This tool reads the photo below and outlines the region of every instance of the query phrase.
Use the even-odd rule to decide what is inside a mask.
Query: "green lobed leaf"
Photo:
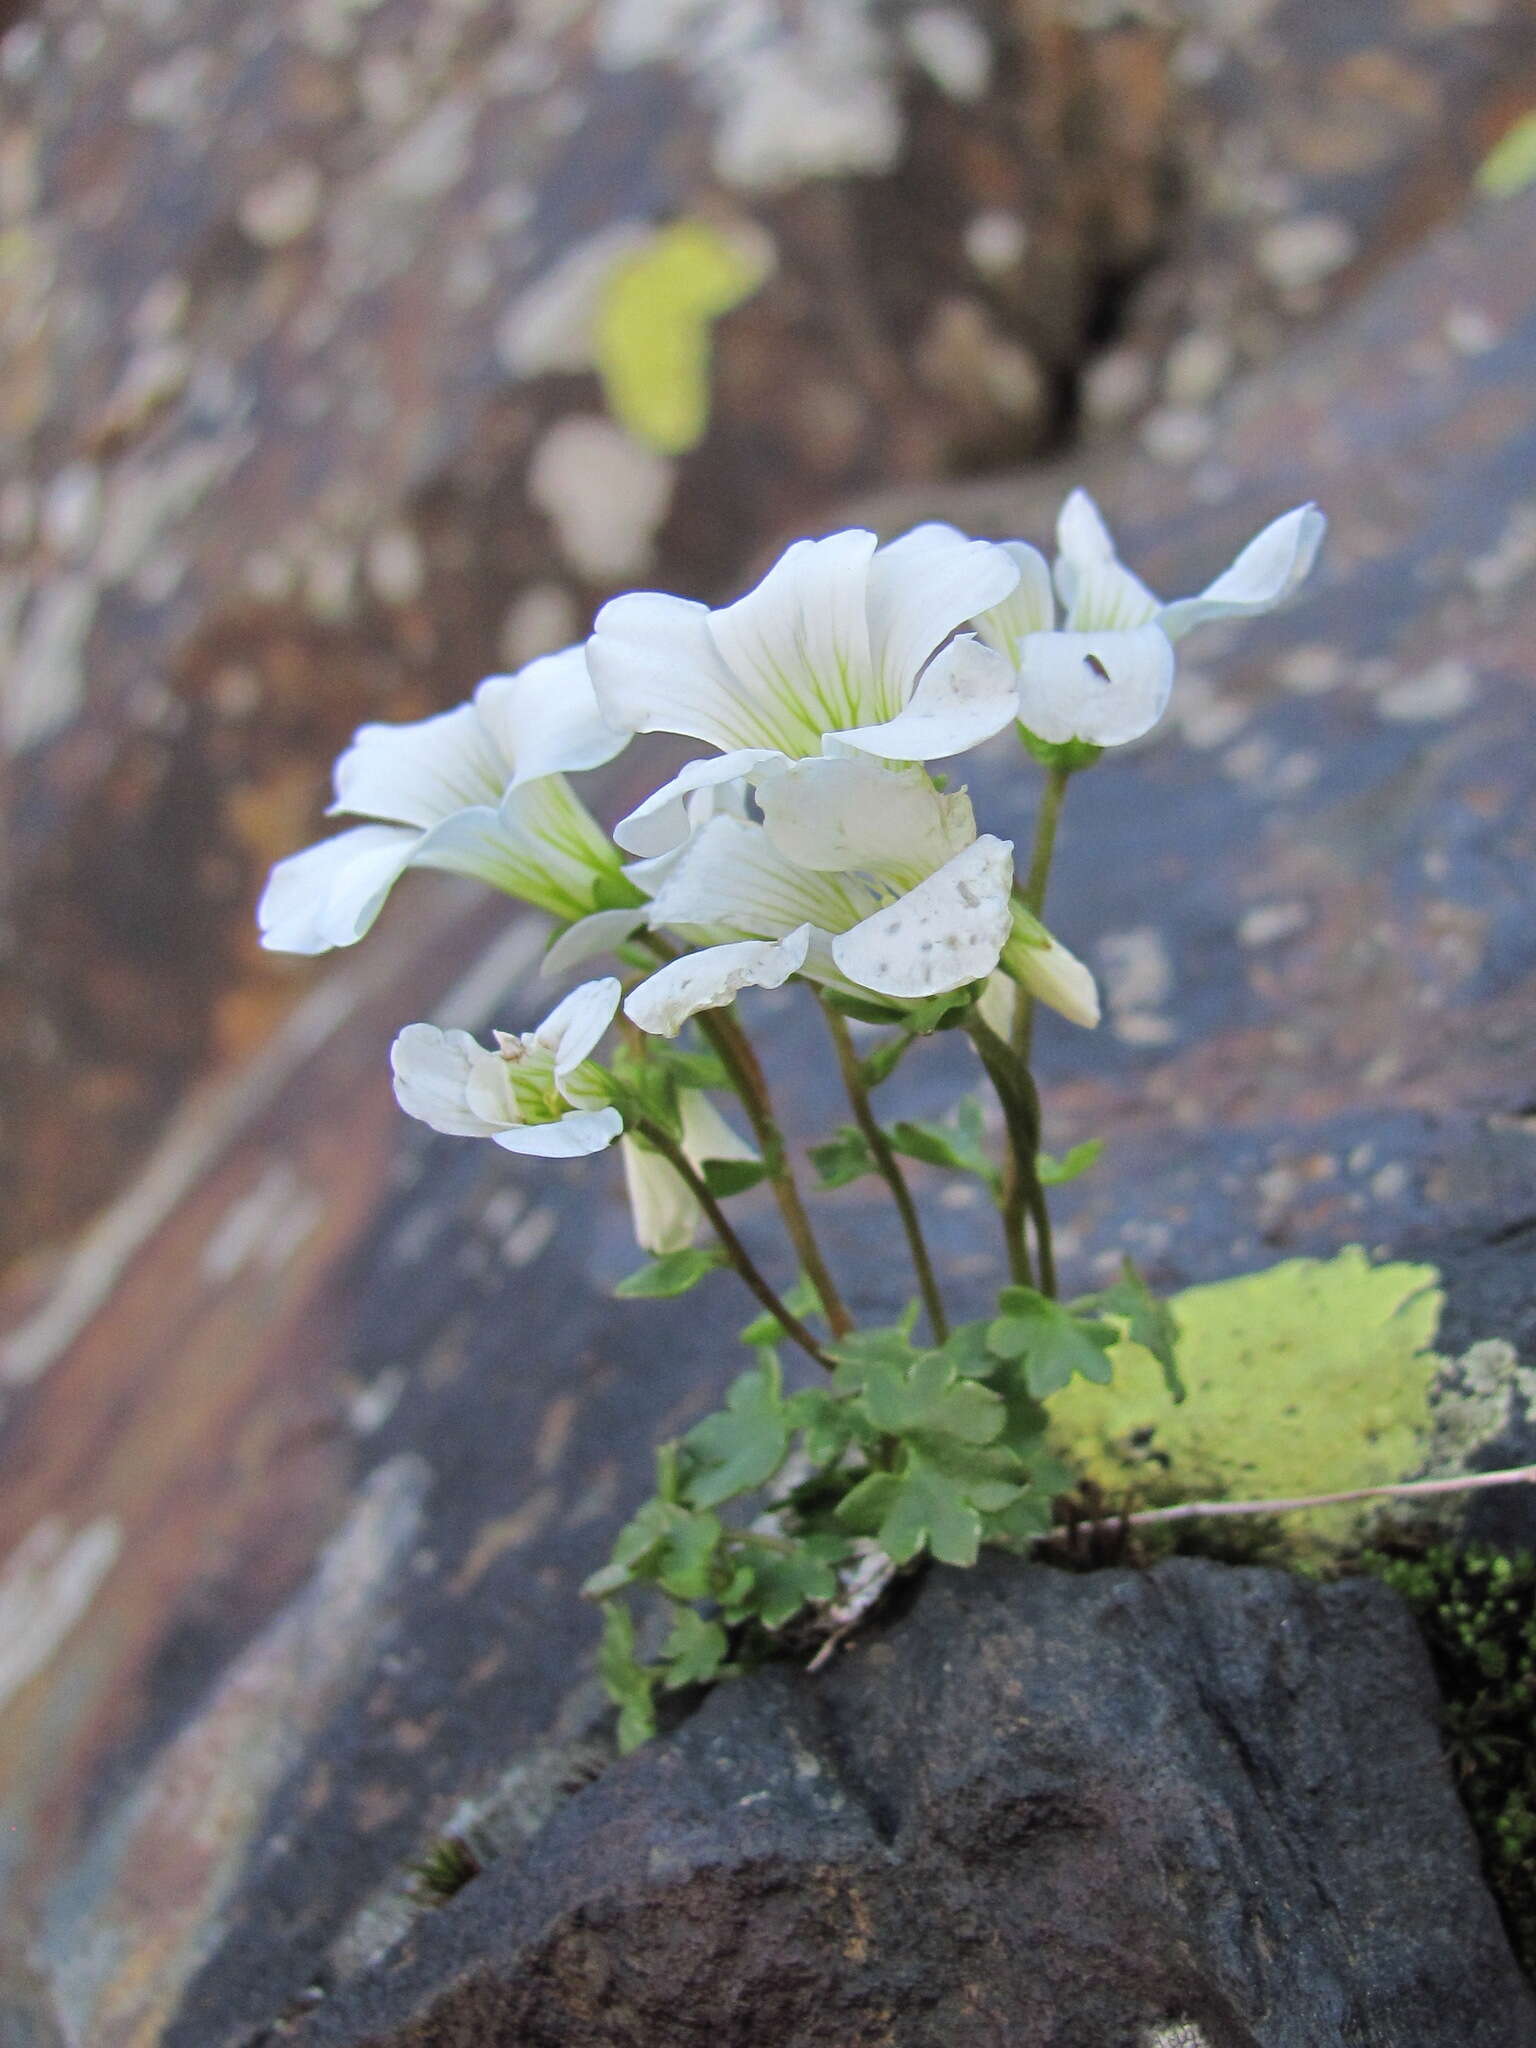
[[[789,1312],[803,1320],[816,1316],[825,1319],[823,1304],[813,1282],[802,1272],[781,1298]],[[739,1332],[740,1342],[757,1349],[772,1347],[784,1337],[783,1328],[776,1315],[765,1311]]]
[[[621,1752],[628,1754],[655,1733],[656,1722],[653,1698],[657,1675],[636,1660],[634,1623],[627,1607],[618,1602],[609,1602],[604,1605],[602,1635],[597,1658],[599,1676],[611,1701],[619,1708],[618,1740]]]
[[[664,1674],[661,1682],[665,1690],[673,1690],[689,1685],[706,1684],[718,1676],[729,1655],[729,1642],[725,1629],[718,1621],[706,1618],[689,1606],[675,1609],[674,1625],[661,1651]]]
[[[1005,1288],[999,1302],[1001,1312],[988,1328],[987,1343],[995,1356],[1007,1362],[1022,1362],[1030,1394],[1041,1400],[1065,1387],[1075,1375],[1106,1385],[1113,1372],[1108,1354],[1118,1335],[1110,1325],[1084,1318],[1027,1286]]]
[[[754,1159],[709,1159],[702,1162],[700,1172],[711,1194],[719,1201],[747,1191],[761,1183],[768,1175],[769,1169],[764,1162]]]
[[[850,1553],[851,1539],[837,1534],[800,1535],[788,1550],[776,1548],[749,1533],[743,1538],[739,1552],[746,1584],[739,1591],[733,1586],[729,1604],[722,1602],[732,1622],[754,1617],[768,1630],[778,1630],[808,1605],[833,1599],[839,1589],[835,1567]]]
[[[939,1352],[918,1356],[908,1367],[885,1363],[870,1367],[863,1384],[863,1402],[870,1419],[881,1433],[911,1439],[951,1438],[968,1445],[990,1444],[999,1434],[1005,1421],[1002,1396],[976,1379],[959,1377],[953,1364]]]
[[[852,1126],[842,1126],[831,1140],[811,1148],[810,1157],[823,1189],[836,1189],[877,1171],[876,1162],[862,1133]]]
[[[1103,1140],[1092,1139],[1075,1145],[1059,1158],[1043,1151],[1037,1155],[1037,1174],[1042,1186],[1064,1185],[1078,1178],[1096,1163],[1103,1151]]]
[[[941,1562],[963,1566],[974,1564],[980,1547],[983,1511],[995,1512],[1009,1505],[1020,1491],[1007,1453],[984,1447],[968,1447],[952,1443],[945,1458],[909,1448],[898,1471],[872,1473],[849,1492],[837,1510],[838,1520],[855,1533],[871,1534],[894,1563],[905,1564],[926,1548]]]
[[[740,1376],[728,1392],[726,1408],[706,1417],[683,1437],[683,1449],[688,1462],[683,1484],[688,1497],[696,1507],[707,1509],[762,1486],[781,1467],[789,1447],[792,1424],[783,1396],[780,1369],[775,1355],[769,1353],[759,1367]]]
[[[1179,1371],[1177,1356],[1180,1323],[1169,1305],[1154,1294],[1129,1256],[1124,1259],[1121,1279],[1108,1288],[1075,1301],[1071,1307],[1078,1312],[1096,1312],[1115,1316],[1125,1325],[1125,1334],[1153,1356],[1161,1369],[1168,1392],[1175,1403],[1183,1403],[1187,1391]]]
[[[688,1292],[709,1274],[726,1263],[724,1252],[712,1247],[686,1249],[666,1254],[631,1273],[618,1283],[614,1290],[616,1297],[627,1299],[649,1299],[672,1298]]]

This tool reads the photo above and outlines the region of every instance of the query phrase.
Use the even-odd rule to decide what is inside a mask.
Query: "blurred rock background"
[[[1453,1337],[1527,1336],[1531,1055],[1529,679],[1533,663],[1531,200],[1478,192],[1476,169],[1536,102],[1536,23],[1525,0],[737,0],[81,0],[7,9],[0,47],[0,722],[4,808],[0,1149],[0,1893],[17,1930],[0,1997],[29,2045],[253,2042],[281,2003],[356,1966],[375,1902],[466,1788],[566,1723],[589,1630],[571,1591],[644,1481],[649,1443],[695,1411],[719,1370],[669,1308],[615,1320],[600,1292],[625,1261],[623,1216],[578,1176],[537,1184],[400,1128],[382,1074],[387,1037],[409,1013],[477,1023],[532,974],[538,931],[494,902],[420,877],[357,956],[314,968],[259,953],[249,911],[268,863],[316,831],[333,755],[363,717],[409,718],[460,698],[481,675],[577,637],[605,592],[641,583],[723,598],[787,530],[945,513],[1040,536],[1068,473],[1086,470],[1158,581],[1195,588],[1264,517],[1315,491],[1337,517],[1329,568],[1306,612],[1265,626],[1219,679],[1192,666],[1167,743],[1108,772],[1065,852],[1063,927],[1108,933],[1109,1029],[1050,1047],[1067,1124],[1122,1137],[1114,1178],[1084,1195],[1074,1255],[1096,1257],[1161,1189],[1167,1236],[1135,1247],[1174,1283],[1356,1238],[1461,1257]],[[953,1217],[952,1270],[984,1281],[966,1218]],[[832,1227],[857,1262],[870,1225],[856,1203]],[[1175,806],[1188,844],[1151,831]]]

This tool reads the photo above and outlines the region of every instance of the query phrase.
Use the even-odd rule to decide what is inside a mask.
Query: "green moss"
[[[1403,1596],[1423,1630],[1441,1687],[1448,1752],[1482,1850],[1485,1870],[1524,1969],[1536,1977],[1536,1563],[1529,1554],[1507,1556],[1477,1546],[1461,1552],[1442,1544],[1417,1557],[1367,1556],[1362,1562]]]
[[[1078,1380],[1050,1401],[1053,1448],[1078,1471],[1119,1499],[1129,1492],[1151,1503],[1208,1497],[1271,1498],[1389,1484],[1426,1469],[1435,1436],[1430,1393],[1447,1363],[1432,1350],[1443,1301],[1434,1267],[1401,1263],[1373,1266],[1359,1247],[1349,1247],[1330,1260],[1296,1259],[1248,1276],[1186,1290],[1171,1303],[1181,1328],[1177,1356],[1188,1399],[1174,1402],[1159,1364],[1144,1349],[1127,1341],[1116,1347],[1114,1381],[1105,1388]],[[1357,1545],[1372,1511],[1349,1506],[1287,1518],[1285,1545],[1295,1560]]]
[[[412,1867],[415,1890],[420,1898],[435,1904],[445,1903],[481,1872],[481,1862],[467,1843],[457,1836],[446,1835],[431,1843]]]

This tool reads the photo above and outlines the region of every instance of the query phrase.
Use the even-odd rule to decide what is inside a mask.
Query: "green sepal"
[[[648,900],[645,894],[631,879],[620,872],[600,874],[594,881],[592,892],[593,910],[631,909],[643,906]]]
[[[726,1263],[725,1255],[718,1247],[684,1249],[663,1255],[631,1273],[617,1284],[614,1291],[616,1297],[626,1299],[651,1299],[672,1298],[686,1293],[711,1273]]]
[[[1090,742],[1075,740],[1054,744],[1041,739],[1020,722],[1016,722],[1016,729],[1025,748],[1043,767],[1060,769],[1070,774],[1092,766],[1101,758],[1103,748]]]
[[[860,998],[838,989],[828,988],[823,991],[825,1000],[834,1010],[855,1021],[876,1025],[886,1025],[902,1022],[907,1014],[900,1003],[881,1003],[875,997]]]

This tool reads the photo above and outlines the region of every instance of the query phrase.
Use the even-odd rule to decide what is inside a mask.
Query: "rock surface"
[[[1536,34],[1523,0],[1107,6],[1096,0],[845,0],[826,10],[708,0],[541,0],[535,5],[280,0],[256,13],[227,0],[141,8],[63,0],[29,9],[0,45],[0,327],[11,368],[0,416],[0,745],[7,797],[0,1025],[11,1047],[0,1141],[0,1260],[63,1233],[108,1194],[191,1078],[262,1043],[297,983],[256,954],[248,911],[267,863],[303,840],[324,799],[328,761],[361,718],[414,716],[460,697],[481,674],[574,637],[605,590],[634,581],[721,595],[757,548],[858,490],[1013,460],[1057,440],[1079,413],[1099,430],[1139,417],[1150,443],[1184,463],[1209,447],[1212,394],[1461,203],[1473,166],[1528,96]],[[679,223],[709,240],[713,284],[656,237]],[[642,319],[620,320],[605,292],[632,265]]]
[[[534,925],[420,876],[362,951],[317,988],[233,1084],[194,1099],[149,1167],[46,1289],[11,1297],[0,1464],[0,1595],[10,1648],[0,1668],[0,1892],[24,1955],[0,1957],[0,2005],[50,2048],[244,2048],[312,1984],[342,1981],[392,1941],[408,1863],[458,1809],[581,1730],[592,1628],[575,1590],[650,1479],[651,1446],[713,1402],[725,1370],[713,1330],[736,1325],[725,1282],[684,1304],[612,1305],[605,1289],[635,1260],[619,1195],[604,1167],[542,1171],[401,1125],[383,1074],[388,1037],[407,1016],[509,1026],[540,1012]],[[1240,386],[1219,411],[1213,452],[1189,470],[1103,452],[1090,477],[1138,564],[1170,591],[1197,587],[1266,516],[1316,494],[1335,522],[1322,576],[1302,607],[1234,643],[1192,643],[1169,731],[1085,779],[1068,812],[1052,920],[1103,972],[1111,1001],[1103,1032],[1041,1034],[1052,1147],[1105,1135],[1107,1163],[1070,1191],[1067,1278],[1087,1285],[1126,1243],[1168,1288],[1355,1240],[1439,1265],[1449,1294],[1442,1349],[1500,1336],[1534,1356],[1536,940],[1529,913],[1536,764],[1528,741],[1536,642],[1535,195],[1473,207],[1287,362]],[[827,1201],[828,1234],[861,1314],[889,1310],[886,1219],[856,1188]],[[1044,531],[1064,480],[1053,475],[890,508],[962,511],[1008,531]],[[987,1220],[929,1187],[948,1281],[978,1298],[1000,1278]],[[760,1011],[776,1074],[820,1117],[804,1028],[788,1006]],[[905,1106],[925,1114],[961,1081],[955,1047],[937,1042],[907,1072]],[[980,800],[1027,831],[1027,801],[1011,755],[977,763]],[[1503,1505],[1507,1538],[1532,1537],[1528,1494]]]
[[[717,1689],[687,1724],[574,1797],[522,1859],[495,1866],[419,1927],[386,1968],[295,2030],[305,2048],[829,2048],[1169,2048],[1526,2048],[1536,2036],[1536,2003],[1510,1957],[1438,1748],[1434,1690],[1412,1625],[1393,1597],[1364,1582],[1314,1589],[1278,1574],[1184,1561],[1081,1578],[993,1559],[969,1575],[935,1573],[906,1618],[866,1635],[824,1676],[771,1671]]]

